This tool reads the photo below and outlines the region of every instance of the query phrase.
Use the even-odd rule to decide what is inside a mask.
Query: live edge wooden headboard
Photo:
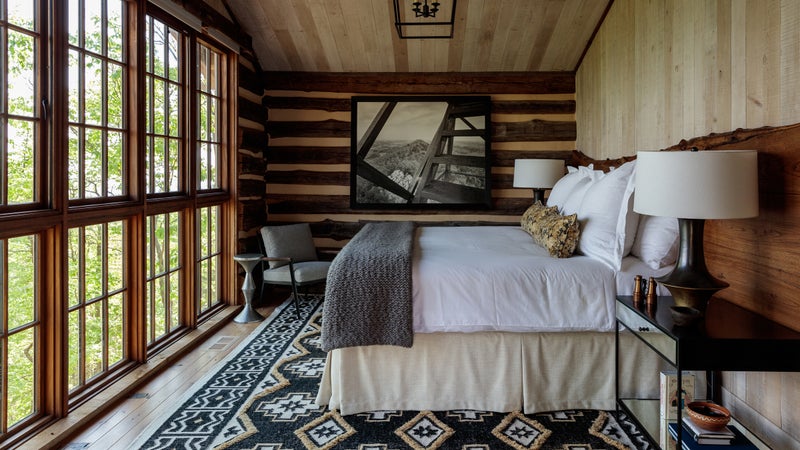
[[[728,149],[753,149],[758,151],[760,212],[758,218],[739,220],[708,220],[705,226],[705,254],[709,270],[716,276],[730,283],[730,287],[721,291],[717,295],[796,330],[800,330],[800,124],[786,126],[743,129],[685,140],[664,150],[687,150],[695,147],[701,150]],[[580,165],[592,163],[599,169],[605,169],[607,165],[617,165],[634,158],[628,157],[605,161],[594,160],[574,151],[568,163]]]

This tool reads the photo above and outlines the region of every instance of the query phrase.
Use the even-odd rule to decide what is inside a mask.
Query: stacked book
[[[735,426],[730,425],[718,431],[714,431],[705,429],[692,422],[689,418],[684,416],[682,420],[683,424],[682,441],[682,446],[683,450],[699,450],[720,449],[720,446],[725,446],[725,450],[757,450],[757,447],[752,444]],[[677,440],[677,424],[673,422],[668,425],[671,436]]]

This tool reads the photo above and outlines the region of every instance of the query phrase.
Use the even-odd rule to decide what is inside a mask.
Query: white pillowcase
[[[567,174],[558,180],[552,188],[547,200],[547,206],[550,207],[554,206],[560,209],[569,196],[570,192],[584,179],[584,175],[576,168],[568,165],[567,170]]]
[[[635,161],[630,161],[611,171],[592,184],[590,189],[586,191],[577,214],[581,225],[581,234],[577,250],[584,255],[593,257],[606,263],[616,270],[620,270],[622,258],[628,254],[634,242],[639,221],[638,214],[632,211],[634,183]]]
[[[673,264],[677,259],[679,236],[678,222],[676,218],[642,215],[641,214],[635,240],[631,249],[631,254],[637,257],[652,269],[658,269]]]
[[[567,175],[558,180],[552,189],[548,197],[547,204],[548,207],[556,206],[562,215],[568,215],[577,213],[584,195],[592,184],[603,176],[604,172],[597,170],[593,170],[593,164],[588,166],[581,166],[577,168],[569,166]]]

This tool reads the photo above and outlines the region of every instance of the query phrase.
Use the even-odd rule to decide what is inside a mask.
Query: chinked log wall
[[[257,251],[258,247],[253,230],[257,230],[267,221],[265,205],[266,168],[265,151],[267,145],[266,122],[266,111],[262,103],[264,89],[260,68],[256,59],[252,54],[243,52],[239,58],[238,122],[237,133],[237,192],[238,196],[237,211],[237,227],[238,247],[235,252]]]
[[[416,222],[459,225],[482,224],[517,224],[520,215],[533,199],[530,189],[512,189],[514,159],[539,158],[569,159],[575,146],[576,135],[574,74],[568,73],[546,73],[410,74],[406,73],[338,74],[266,72],[263,76],[267,91],[263,101],[269,113],[266,181],[268,212],[268,222],[276,224],[302,222],[311,223],[317,246],[321,248],[340,248],[365,222],[383,220],[411,220]],[[489,95],[492,100],[491,163],[492,208],[485,210],[414,210],[410,211],[358,210],[350,208],[350,99],[351,95]]]

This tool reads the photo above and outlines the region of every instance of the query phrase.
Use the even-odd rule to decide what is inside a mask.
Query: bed
[[[677,238],[677,229],[630,213],[629,207],[632,167],[605,175],[589,167],[572,170],[554,188],[547,206],[557,207],[560,215],[582,218],[579,252],[567,258],[553,258],[549,247],[533,240],[529,232],[518,226],[442,227],[414,227],[410,257],[411,341],[370,341],[361,346],[355,341],[335,345],[329,352],[316,402],[346,414],[380,410],[451,410],[522,411],[526,413],[579,408],[613,409],[615,404],[614,310],[615,296],[632,292],[634,275],[659,276],[671,270],[669,253]],[[649,396],[658,391],[658,377],[633,368],[645,364],[659,367],[659,359],[623,333],[621,363],[633,377],[621,381],[625,395]],[[358,328],[371,321],[351,312],[342,316],[356,319],[326,330],[324,325],[339,320],[329,311],[329,295],[340,294],[340,284],[328,284],[323,322],[323,341],[338,330]],[[610,237],[596,228],[600,220],[574,203],[574,194],[592,202],[591,207],[617,217]],[[609,198],[606,186],[612,182],[621,192],[616,210],[609,213],[607,204],[593,199],[592,189]],[[621,246],[615,257],[595,251],[593,245],[608,246],[610,240]],[[654,241],[660,242],[659,257],[654,257]],[[380,248],[369,250],[371,263]],[[392,302],[373,301],[368,307],[388,304]],[[377,245],[394,251],[399,245]],[[621,228],[631,236],[619,236]],[[403,259],[394,255],[383,259]],[[353,272],[343,276],[352,280]]]

